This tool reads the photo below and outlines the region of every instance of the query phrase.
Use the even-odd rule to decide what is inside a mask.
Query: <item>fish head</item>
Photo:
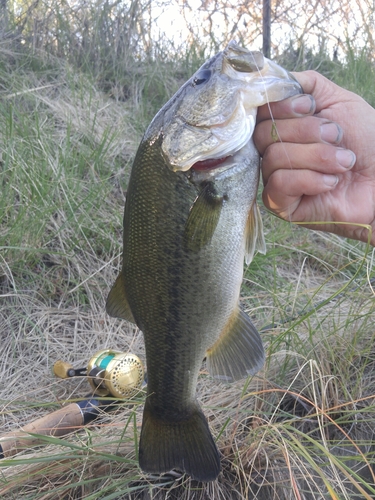
[[[226,48],[207,61],[183,86],[159,112],[151,124],[149,136],[161,139],[161,151],[169,167],[174,171],[187,171],[198,162],[213,161],[212,165],[234,155],[249,142],[255,127],[257,108],[265,103],[281,100],[303,91],[293,76],[280,66],[264,57],[260,51],[250,51],[231,41]]]

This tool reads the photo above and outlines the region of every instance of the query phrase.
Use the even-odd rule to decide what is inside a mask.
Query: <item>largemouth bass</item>
[[[124,244],[122,269],[109,295],[106,308],[110,315],[134,322],[143,331],[146,350],[148,382],[139,447],[140,468],[149,473],[163,473],[175,468],[187,473],[197,480],[213,481],[220,473],[220,456],[203,413],[196,399],[196,388],[199,371],[206,356],[209,373],[222,380],[229,381],[255,374],[264,364],[264,349],[258,332],[239,305],[244,258],[250,263],[255,250],[265,251],[262,223],[256,201],[259,176],[259,155],[251,139],[255,124],[257,108],[268,101],[277,101],[301,92],[300,86],[284,69],[264,58],[260,52],[251,52],[232,42],[224,50],[210,59],[192,76],[157,114],[146,131],[135,157],[127,192],[124,217]]]

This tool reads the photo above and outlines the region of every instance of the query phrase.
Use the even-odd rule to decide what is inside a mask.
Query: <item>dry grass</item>
[[[356,291],[330,308],[330,312],[312,316],[304,323],[267,331],[269,354],[265,370],[254,379],[230,385],[219,384],[210,379],[203,367],[198,390],[198,394],[222,453],[223,473],[214,484],[201,485],[183,477],[166,476],[161,479],[141,474],[137,466],[134,433],[138,433],[141,421],[142,397],[124,404],[116,411],[105,414],[80,432],[59,440],[49,440],[39,449],[26,451],[3,463],[0,491],[4,498],[107,498],[246,499],[295,498],[318,499],[331,494],[332,498],[371,498],[365,485],[374,483],[371,471],[373,462],[374,362],[374,336],[370,320],[373,310],[372,296]],[[83,380],[56,380],[51,374],[51,365],[58,358],[70,360],[77,366],[84,366],[90,354],[101,348],[109,347],[144,355],[141,334],[107,318],[100,307],[93,302],[89,313],[76,306],[50,309],[20,294],[13,305],[14,314],[2,319],[2,324],[15,334],[4,338],[3,402],[4,430],[14,429],[53,410],[60,404],[87,395],[89,385]],[[285,347],[281,350],[280,343],[284,336]]]

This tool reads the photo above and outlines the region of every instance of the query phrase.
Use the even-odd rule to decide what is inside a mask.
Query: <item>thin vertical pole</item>
[[[270,58],[271,48],[271,0],[263,0],[263,53],[265,57]]]

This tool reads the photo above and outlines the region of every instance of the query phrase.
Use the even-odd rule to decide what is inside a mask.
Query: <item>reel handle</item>
[[[75,431],[95,418],[99,415],[100,411],[99,407],[100,403],[97,399],[91,398],[91,399],[69,404],[60,409],[30,423],[26,425],[21,429],[17,431],[12,431],[0,436],[0,459],[8,458],[18,453],[19,451],[43,444],[43,440],[40,436],[60,437]]]

